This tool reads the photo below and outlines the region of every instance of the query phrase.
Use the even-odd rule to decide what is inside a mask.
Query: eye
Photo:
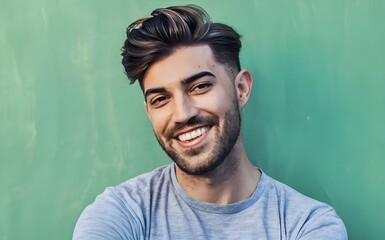
[[[203,82],[205,83],[200,83],[195,85],[191,88],[190,92],[196,94],[201,94],[205,93],[210,90],[213,85],[214,84],[207,82]]]
[[[169,97],[162,95],[161,96],[157,96],[151,99],[150,104],[152,107],[157,108],[161,107],[162,106],[167,103],[167,102],[169,98]]]

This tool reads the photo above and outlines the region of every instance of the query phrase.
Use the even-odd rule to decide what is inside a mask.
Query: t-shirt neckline
[[[232,214],[240,212],[246,209],[254,204],[260,197],[265,187],[266,177],[262,170],[258,169],[261,173],[261,176],[258,185],[252,195],[246,199],[235,203],[224,205],[205,202],[196,199],[190,196],[181,186],[177,180],[175,172],[175,164],[170,164],[169,170],[170,172],[171,180],[175,193],[185,202],[191,207],[198,210],[211,213],[222,214]]]

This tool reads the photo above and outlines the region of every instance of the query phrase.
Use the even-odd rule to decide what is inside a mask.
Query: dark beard
[[[224,162],[226,158],[233,148],[239,136],[241,128],[241,117],[236,97],[235,99],[234,97],[231,108],[225,113],[225,119],[223,127],[223,132],[216,136],[215,143],[208,158],[204,163],[196,167],[190,167],[188,158],[196,156],[201,152],[204,146],[185,151],[185,153],[188,157],[181,156],[172,146],[168,146],[155,134],[159,144],[171,159],[176,163],[179,168],[188,174],[197,176],[207,174],[215,169]],[[176,125],[165,133],[166,139],[172,139],[172,134],[179,130],[189,127],[200,125],[205,125],[214,128],[219,128],[219,118],[216,116],[195,116],[183,125]]]

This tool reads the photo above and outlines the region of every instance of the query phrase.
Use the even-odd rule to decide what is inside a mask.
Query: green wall
[[[148,14],[156,7],[189,3],[185,1],[114,0],[110,1],[76,0],[59,1],[55,0],[0,1],[0,239],[70,239],[74,225],[80,213],[104,188],[169,162],[157,144],[143,109],[141,94],[137,85],[129,86],[120,63],[120,48],[124,39],[125,28],[131,21]],[[346,224],[350,239],[382,239],[385,233],[385,97],[385,0],[279,0],[207,1],[201,0],[193,2],[206,8],[214,20],[233,25],[243,36],[243,49],[241,55],[243,66],[252,71],[255,80],[252,97],[243,114],[245,140],[250,158],[267,173],[304,193],[333,205]]]

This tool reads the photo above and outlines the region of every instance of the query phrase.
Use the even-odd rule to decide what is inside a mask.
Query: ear
[[[144,104],[144,109],[146,113],[148,118],[149,118],[148,107],[147,103],[145,100],[143,104]]]
[[[253,81],[251,74],[249,71],[244,69],[239,72],[236,77],[234,83],[238,101],[241,108],[243,108],[249,100],[251,93]]]

